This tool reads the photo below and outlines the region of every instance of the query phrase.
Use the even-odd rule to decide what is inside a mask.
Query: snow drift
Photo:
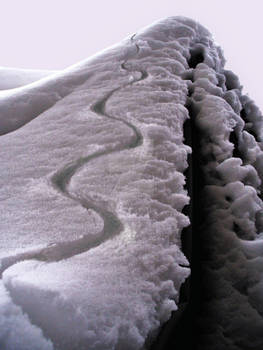
[[[153,24],[116,45],[79,64],[21,87],[0,92],[1,221],[0,250],[1,289],[0,338],[1,349],[120,350],[133,350],[149,347],[157,332],[178,308],[181,287],[190,274],[189,262],[184,255],[192,255],[182,247],[182,237],[191,221],[183,212],[191,197],[193,242],[201,243],[199,262],[191,258],[193,275],[195,264],[200,264],[203,280],[201,297],[195,299],[202,309],[193,315],[200,336],[198,341],[202,349],[262,349],[262,331],[261,262],[263,251],[260,232],[263,224],[261,193],[262,168],[262,115],[247,96],[243,96],[238,79],[230,72],[224,70],[224,59],[220,48],[215,45],[209,32],[196,22],[182,17],[172,17]],[[193,189],[186,185],[186,171],[191,166]],[[190,123],[188,140],[184,133],[186,119]],[[195,294],[195,284],[192,278],[191,295]]]

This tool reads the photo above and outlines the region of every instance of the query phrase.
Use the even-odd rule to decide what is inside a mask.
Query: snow
[[[14,68],[4,67],[0,67],[0,90],[3,90],[16,88],[33,82],[52,74],[56,73],[56,71],[39,70],[25,69]]]
[[[210,66],[205,69],[205,63],[199,63],[192,74],[190,103],[195,114],[196,126],[196,131],[200,137],[199,159],[201,159],[200,168],[205,186],[200,191],[203,214],[200,232],[200,238],[202,249],[202,259],[201,263],[203,284],[202,289],[202,305],[199,320],[199,328],[200,336],[198,345],[207,350],[220,349],[262,349],[263,345],[262,332],[263,327],[262,286],[262,222],[263,206],[261,190],[262,186],[263,152],[262,141],[263,119],[261,113],[248,96],[242,94],[242,88],[236,76],[231,71],[224,71],[223,66]]]
[[[148,337],[166,321],[177,307],[180,286],[189,275],[189,265],[181,249],[180,235],[183,228],[189,225],[189,220],[181,210],[190,201],[184,188],[185,180],[183,173],[187,166],[187,156],[191,149],[184,144],[183,124],[189,114],[184,106],[187,96],[187,84],[178,76],[187,64],[185,57],[174,48],[177,44],[177,26],[180,36],[188,35],[189,30],[174,19],[170,19],[147,29],[87,61],[23,87],[2,92],[0,104],[1,125],[1,210],[4,214],[1,223],[1,267],[3,284],[14,305],[19,305],[35,327],[42,330],[45,337],[39,332],[39,342],[50,341],[56,349],[90,349],[141,349]],[[159,44],[160,31],[171,33],[171,43],[165,44],[170,54],[163,54],[163,43]],[[19,339],[21,349],[25,346],[29,336],[27,332]],[[1,315],[1,322],[5,323],[5,316]]]
[[[215,45],[209,32],[195,21],[181,17],[172,17],[157,22],[99,54],[60,72],[55,72],[27,85],[0,92],[0,155],[1,159],[0,202],[2,217],[0,227],[1,287],[0,340],[1,348],[8,350],[36,349],[81,350],[130,350],[143,349],[178,307],[180,288],[190,273],[189,264],[182,250],[181,233],[190,223],[189,218],[181,212],[189,202],[184,174],[188,166],[188,156],[192,151],[184,137],[184,122],[190,118],[196,135],[200,136],[200,147],[193,143],[193,157],[197,151],[201,160],[197,176],[204,176],[205,184],[193,200],[203,209],[204,217],[200,238],[206,254],[202,258],[204,285],[199,323],[201,349],[262,349],[262,251],[263,205],[260,195],[263,176],[262,157],[262,115],[247,95],[243,97],[238,79],[232,72],[224,70],[224,60],[221,49]],[[199,234],[193,226],[193,235]]]
[[[34,325],[32,325],[27,315],[23,313],[22,309],[18,306],[13,303],[11,299],[9,294],[1,281],[0,288],[0,306],[1,312],[0,327],[0,331],[1,347],[4,349],[13,349],[30,350],[34,349],[41,350],[52,350],[54,349],[50,341],[45,339],[42,332],[39,328]]]

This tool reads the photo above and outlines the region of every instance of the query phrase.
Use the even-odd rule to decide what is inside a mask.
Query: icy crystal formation
[[[153,24],[120,43],[79,64],[24,86],[0,92],[1,226],[0,244],[1,272],[0,297],[0,349],[13,350],[45,349],[70,350],[134,350],[143,348],[178,307],[180,288],[190,273],[189,264],[182,249],[181,234],[191,221],[182,211],[189,202],[184,173],[191,161],[193,191],[189,191],[193,209],[192,234],[197,236],[201,246],[200,262],[203,279],[200,315],[195,316],[200,335],[200,349],[263,349],[262,259],[263,247],[260,233],[263,226],[262,202],[260,197],[263,172],[262,157],[262,116],[249,98],[242,95],[238,79],[230,72],[224,70],[224,59],[220,48],[215,45],[209,32],[196,22],[182,17],[172,17]],[[187,143],[184,135],[185,120],[190,120],[190,137]]]

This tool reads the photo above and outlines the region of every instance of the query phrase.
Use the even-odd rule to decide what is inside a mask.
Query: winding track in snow
[[[134,137],[121,148],[118,146],[114,149],[96,152],[88,156],[79,158],[60,169],[51,177],[51,183],[60,193],[68,198],[77,202],[86,209],[91,209],[98,213],[104,223],[103,229],[99,236],[92,237],[89,235],[85,235],[78,239],[71,241],[67,241],[53,244],[45,248],[19,254],[7,257],[2,260],[0,268],[0,277],[7,268],[20,261],[33,259],[37,260],[50,262],[63,260],[84,252],[99,245],[108,239],[113,237],[118,234],[123,230],[123,225],[116,214],[106,209],[89,197],[81,198],[70,191],[69,186],[72,177],[85,165],[91,160],[118,152],[138,147],[143,143],[143,137],[139,130],[131,123],[120,118],[112,116],[106,112],[106,103],[114,93],[124,88],[147,78],[149,74],[145,70],[137,71],[141,73],[141,77],[112,90],[92,105],[91,110],[100,116],[110,119],[118,121],[124,124],[133,131]],[[128,71],[125,65],[128,59],[121,64],[121,68]],[[137,55],[140,49],[139,46],[135,43]],[[135,35],[133,35],[130,40],[133,41]]]

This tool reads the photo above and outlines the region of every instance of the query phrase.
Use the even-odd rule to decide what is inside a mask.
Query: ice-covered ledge
[[[260,268],[262,256],[260,235],[262,224],[261,178],[262,174],[262,116],[249,98],[242,95],[238,79],[230,72],[224,70],[224,60],[221,49],[215,45],[209,32],[195,21],[181,17],[171,17],[155,23],[120,43],[79,64],[23,87],[0,93],[0,111],[1,205],[1,286],[0,341],[5,349],[45,349],[73,350],[77,349],[132,350],[150,346],[153,336],[178,308],[180,289],[191,271],[185,255],[192,259],[192,279],[189,305],[193,311],[184,325],[198,321],[199,338],[191,337],[205,349],[227,348],[232,350],[249,348],[252,334],[255,340],[254,349],[261,349],[262,309]],[[167,346],[175,342],[179,345],[178,332],[169,337]],[[208,282],[200,286],[199,277]],[[195,307],[201,303],[201,315]],[[190,195],[192,204],[186,210]],[[188,344],[189,337],[184,339],[184,347]],[[191,252],[191,235],[194,244]]]

